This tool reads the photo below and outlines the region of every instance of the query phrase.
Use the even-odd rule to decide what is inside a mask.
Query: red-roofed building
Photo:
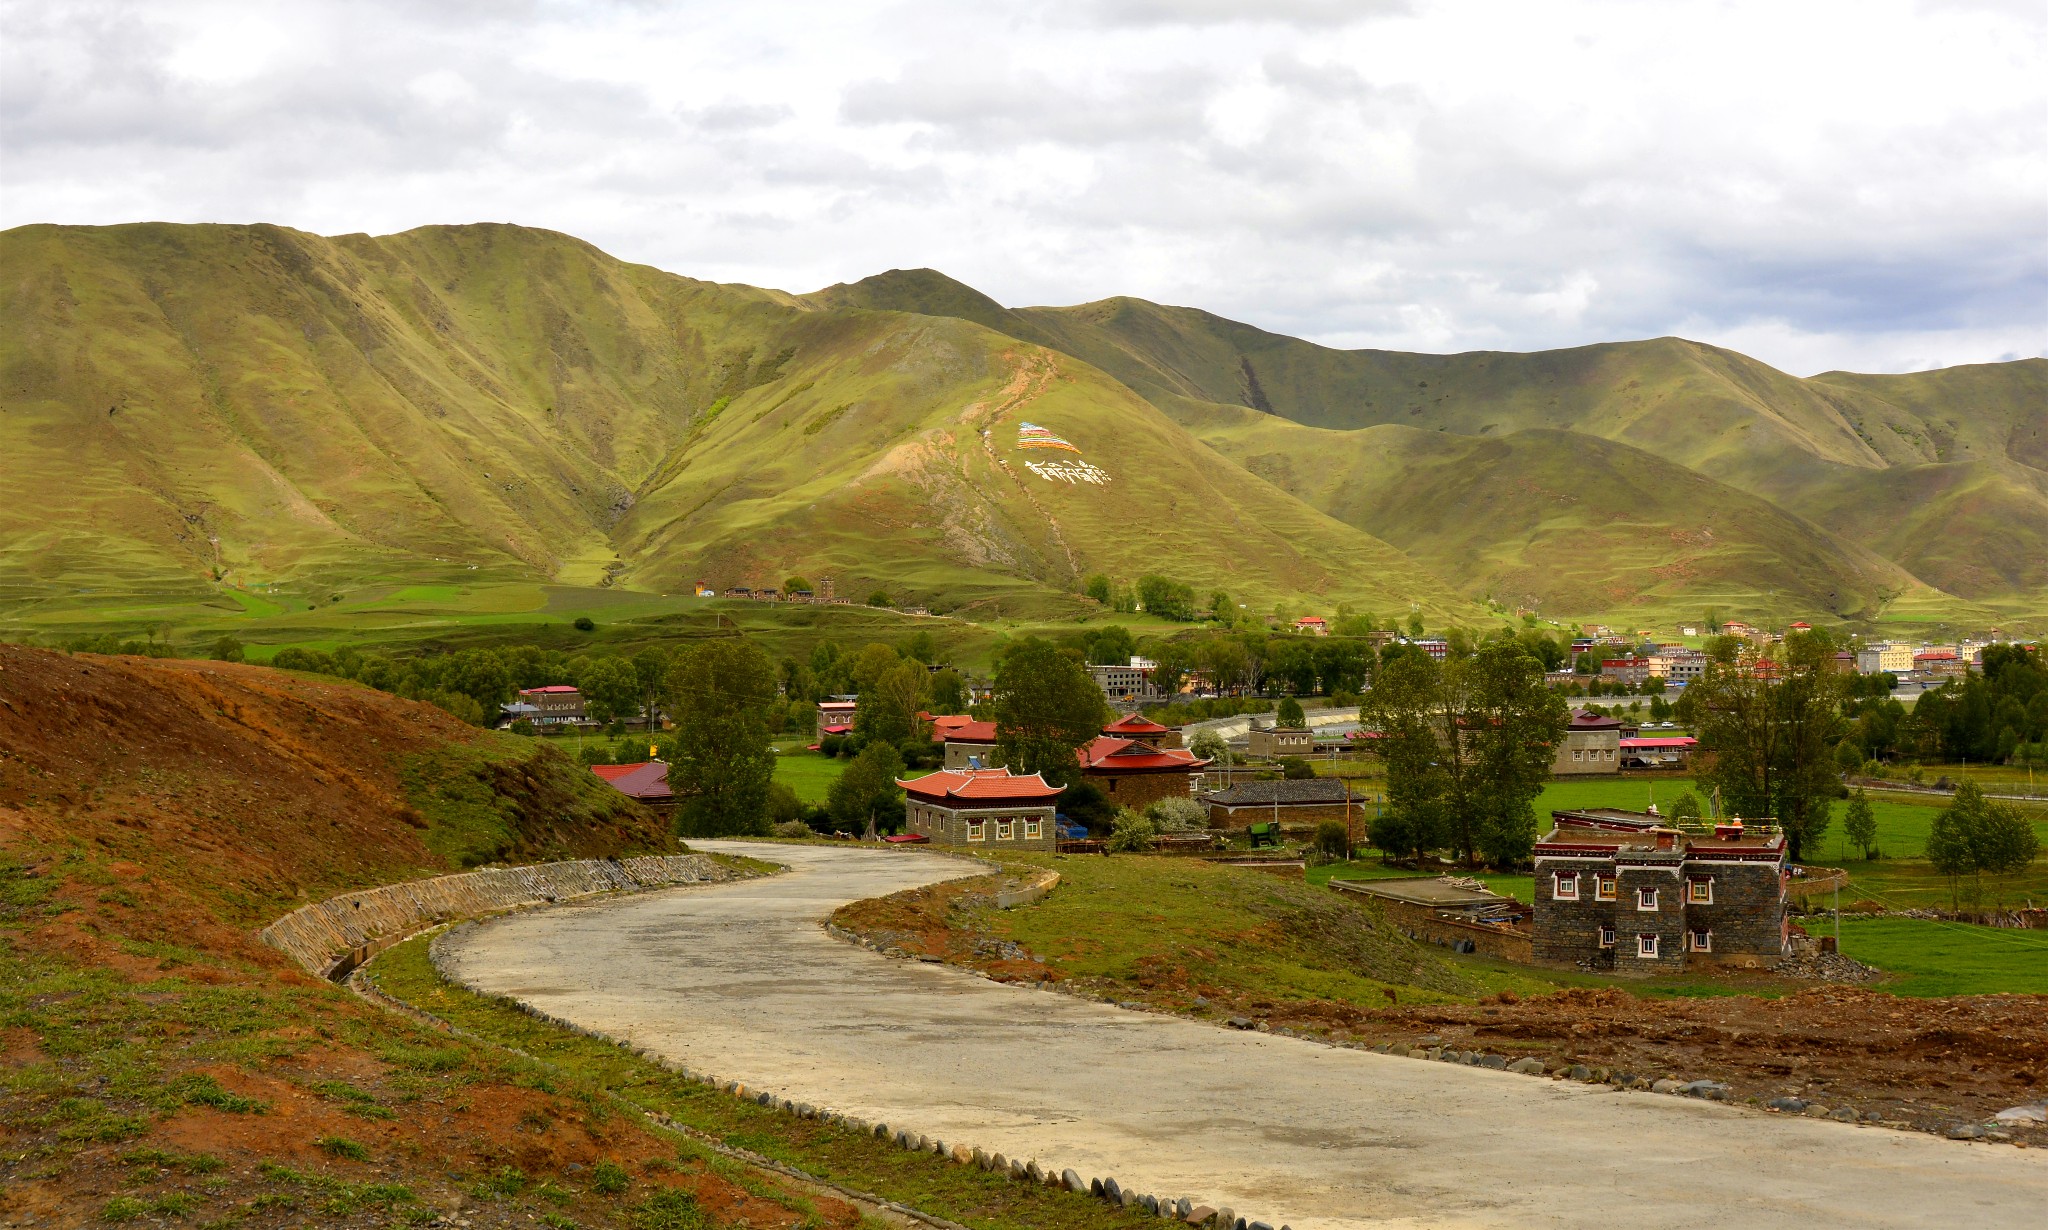
[[[896,783],[905,790],[907,833],[926,837],[933,844],[963,847],[992,846],[999,848],[1057,850],[1058,834],[1054,819],[1059,787],[1046,783],[1039,774],[1013,775],[1007,769],[947,770]]]
[[[578,689],[571,685],[550,685],[518,690],[515,705],[531,706],[533,711],[528,717],[536,727],[567,725],[582,721],[585,716],[584,702]]]
[[[1968,663],[1953,648],[1935,647],[1916,652],[1913,656],[1913,671],[1924,676],[1943,678],[1960,677],[1968,673]]]
[[[1685,766],[1698,740],[1688,736],[1670,736],[1666,737],[1624,737],[1619,740],[1620,761],[1624,766],[1632,768],[1672,768]]]
[[[965,715],[937,715],[929,718],[932,726],[931,740],[944,748],[944,767],[950,770],[995,768],[996,729],[993,721],[979,721]]]
[[[1619,719],[1600,716],[1585,710],[1577,710],[1570,718],[1564,739],[1558,746],[1553,762],[1553,775],[1618,773],[1620,766],[1620,732],[1622,724]]]
[[[1101,734],[1112,737],[1132,739],[1159,748],[1178,748],[1183,746],[1181,732],[1149,720],[1139,713],[1134,712],[1103,728]]]
[[[821,701],[817,706],[816,724],[817,738],[821,739],[829,734],[843,735],[850,731],[857,706],[857,701]]]
[[[1295,631],[1318,636],[1329,636],[1329,629],[1327,623],[1322,617],[1310,615],[1298,618],[1294,623]]]
[[[660,807],[672,805],[674,797],[667,780],[669,765],[659,760],[629,765],[604,765],[592,766],[593,772],[619,792],[648,805]]]
[[[1158,799],[1170,797],[1193,797],[1200,773],[1211,761],[1179,748],[1162,748],[1140,740],[1105,734],[1076,750],[1084,778],[1096,784],[1110,800],[1122,806],[1140,810]]]

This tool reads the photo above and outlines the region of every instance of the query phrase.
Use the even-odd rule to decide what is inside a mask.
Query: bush
[[[605,1160],[597,1162],[592,1171],[591,1187],[599,1194],[614,1195],[624,1192],[629,1187],[631,1180],[629,1173],[615,1162]]]
[[[244,644],[232,636],[223,635],[214,642],[210,651],[210,656],[213,660],[228,662],[241,662],[245,660]]]
[[[1333,860],[1347,860],[1350,856],[1350,843],[1348,830],[1344,823],[1334,820],[1325,820],[1318,825],[1313,840],[1314,849],[1320,854]]]
[[[771,830],[772,835],[779,838],[808,838],[817,836],[812,826],[800,820],[789,820],[775,823]]]
[[[1108,848],[1114,852],[1141,852],[1150,850],[1159,830],[1149,818],[1128,809],[1123,809],[1117,813],[1112,821]]]
[[[1313,768],[1307,760],[1297,757],[1287,757],[1280,760],[1278,764],[1282,777],[1287,780],[1301,780],[1314,778],[1316,775]]]
[[[361,1143],[347,1138],[335,1136],[326,1136],[318,1139],[317,1146],[332,1156],[359,1162],[369,1162],[370,1153],[367,1147]]]
[[[846,741],[844,735],[824,735],[819,742],[819,750],[822,755],[835,758],[841,755],[845,749]]]
[[[651,1195],[633,1211],[631,1223],[635,1230],[700,1230],[711,1225],[691,1194],[677,1189],[663,1189]]]
[[[594,631],[595,625],[593,620],[587,616],[579,616],[573,622],[573,626],[576,630],[586,632]]]
[[[1190,798],[1176,796],[1157,800],[1145,809],[1145,815],[1162,833],[1175,833],[1207,830],[1209,817],[1202,805]]]

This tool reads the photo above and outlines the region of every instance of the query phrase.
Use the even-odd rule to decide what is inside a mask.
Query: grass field
[[[777,757],[773,780],[790,786],[800,800],[807,803],[824,803],[833,783],[844,773],[849,761],[846,757],[828,758],[818,753],[805,751],[800,743],[792,749],[784,749]]]
[[[1933,996],[2011,993],[2048,994],[2048,933],[1982,927],[1911,918],[1845,916],[1841,923],[1841,949],[1846,955],[1889,971],[1898,977],[1884,988],[1900,995]]]

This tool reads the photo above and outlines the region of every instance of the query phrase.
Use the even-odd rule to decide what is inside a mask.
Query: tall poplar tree
[[[1099,734],[1107,716],[1106,701],[1078,656],[1040,638],[1023,638],[1001,649],[996,659],[993,682],[992,714],[996,725],[997,751],[1002,763],[1021,775],[1039,771],[1047,782],[1064,786],[1079,778],[1076,749]]]
[[[679,652],[669,667],[666,682],[676,724],[676,758],[669,769],[669,783],[677,798],[677,832],[686,838],[766,834],[766,802],[774,765],[765,715],[776,696],[775,668],[763,652],[744,638],[708,640]]]

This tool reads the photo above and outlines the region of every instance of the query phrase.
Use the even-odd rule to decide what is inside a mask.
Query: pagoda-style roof
[[[942,770],[914,779],[898,779],[897,784],[911,794],[928,800],[954,804],[969,803],[990,804],[1008,800],[1022,801],[1051,799],[1061,793],[1061,787],[1049,784],[1037,773],[1026,775],[1014,775],[1006,768],[991,769]]]
[[[1084,771],[1102,773],[1147,772],[1192,772],[1212,762],[1181,749],[1160,749],[1142,741],[1103,735],[1078,748],[1076,752]]]
[[[1170,733],[1170,728],[1151,721],[1140,714],[1134,712],[1103,728],[1101,733],[1106,736],[1128,738],[1154,737]]]
[[[939,715],[931,718],[932,728],[931,740],[935,743],[959,742],[964,743],[993,744],[997,741],[996,726],[993,721],[979,721],[964,715]]]

